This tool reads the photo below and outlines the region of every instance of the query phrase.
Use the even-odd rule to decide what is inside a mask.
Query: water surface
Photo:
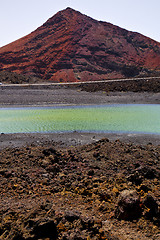
[[[143,133],[160,134],[160,104],[119,104],[117,105],[104,105],[72,106],[55,107],[17,108],[0,108],[0,132],[7,133],[18,133],[41,132],[65,132],[69,131],[96,132],[120,132]]]

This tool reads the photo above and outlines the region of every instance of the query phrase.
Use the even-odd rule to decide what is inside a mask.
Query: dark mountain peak
[[[160,43],[146,37],[138,33],[131,32],[110,23],[98,21],[91,18],[73,9],[68,7],[53,16],[40,27],[30,34],[12,43],[0,48],[0,71],[6,70],[8,71],[30,75],[53,81],[79,81],[98,80],[112,78],[131,77],[158,72],[160,71]]]
[[[44,26],[53,25],[59,23],[65,22],[70,24],[73,25],[78,22],[80,23],[80,22],[85,20],[86,21],[91,21],[89,20],[97,21],[81,13],[80,12],[69,7],[67,7],[67,8],[58,12],[53,16],[49,19],[47,21],[44,25]]]
[[[79,14],[83,15],[83,14],[76,10],[70,7],[68,7],[65,9],[60,11],[61,13],[72,14]]]
[[[81,17],[84,16],[85,16],[85,15],[78,11],[72,8],[68,7],[67,8],[56,13],[53,17],[57,15],[60,15],[66,17],[81,16]]]
[[[58,17],[65,17],[63,18],[67,17],[71,17],[75,15],[84,15],[79,12],[69,7],[67,7],[67,8],[58,12],[50,18],[52,19]]]

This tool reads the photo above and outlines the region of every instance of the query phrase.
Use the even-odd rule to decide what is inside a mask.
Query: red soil
[[[64,10],[59,12],[40,27],[28,35],[20,39],[1,48],[0,49],[0,70],[3,71],[3,70],[30,75],[53,81],[64,81],[62,82],[75,81],[98,80],[111,78],[132,77],[139,75],[147,75],[160,71],[160,43],[153,40],[138,33],[131,32],[109,23],[95,20],[70,8]]]

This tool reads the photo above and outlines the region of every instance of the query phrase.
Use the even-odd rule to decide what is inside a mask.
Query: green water
[[[46,132],[62,132],[71,131],[94,132],[128,132],[160,134],[160,105],[148,104],[121,104],[117,105],[108,105],[86,106],[79,106],[43,108],[42,107],[32,108],[0,108],[0,133],[13,133]]]

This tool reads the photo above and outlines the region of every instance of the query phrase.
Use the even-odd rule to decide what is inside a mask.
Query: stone
[[[57,229],[55,224],[53,220],[49,219],[43,222],[41,222],[37,224],[36,225],[33,230],[33,233],[35,237],[35,239],[44,238],[49,238],[53,240],[56,240],[58,236]]]
[[[137,185],[140,185],[141,184],[143,179],[142,179],[141,175],[137,172],[136,172],[132,174],[131,173],[128,177],[127,175],[127,180]]]
[[[88,171],[88,176],[93,176],[94,174],[94,170],[93,169]]]
[[[145,207],[145,209],[147,209],[146,213],[145,211],[145,216],[150,219],[152,219],[152,218],[157,216],[158,212],[158,204],[156,198],[149,193],[148,193],[144,200],[143,199],[143,203]]]
[[[157,178],[158,172],[156,171],[157,170],[149,166],[143,166],[145,167],[141,167],[137,168],[136,172],[137,172],[142,176],[147,179],[154,179],[156,176]]]
[[[137,219],[141,216],[142,212],[142,209],[140,203],[140,198],[136,191],[134,190],[124,190],[119,194],[117,206],[115,210],[115,217],[119,219],[120,220],[132,220]]]
[[[76,211],[66,211],[64,216],[67,221],[72,222],[75,220],[79,219],[80,217],[80,213]]]

